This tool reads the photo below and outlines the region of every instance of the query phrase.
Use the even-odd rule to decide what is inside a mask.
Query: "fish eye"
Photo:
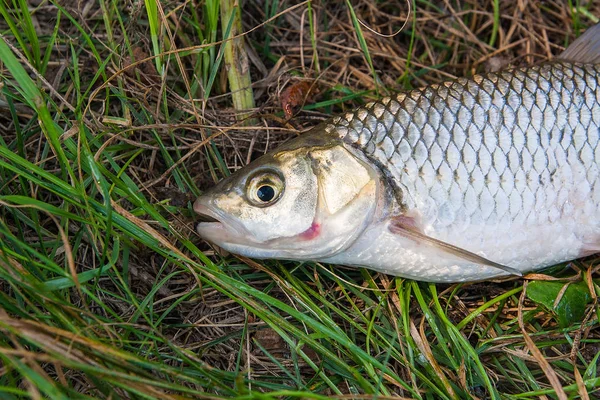
[[[251,177],[248,181],[246,192],[246,196],[252,205],[259,207],[264,207],[269,206],[277,202],[283,193],[284,187],[284,182],[281,176],[277,173],[273,171],[260,171]]]
[[[264,186],[260,186],[257,190],[257,196],[260,200],[264,202],[268,202],[272,200],[275,196],[276,192],[276,190],[273,186],[267,185],[262,185]]]

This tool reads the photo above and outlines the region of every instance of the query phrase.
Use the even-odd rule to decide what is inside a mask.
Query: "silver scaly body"
[[[600,65],[554,62],[538,66],[487,74],[426,87],[370,104],[353,112],[333,119],[325,128],[328,133],[338,135],[355,153],[362,154],[379,168],[397,195],[396,209],[416,217],[423,234],[522,271],[554,264],[597,251],[600,237],[600,184],[598,162],[600,158]],[[352,248],[324,261],[367,266],[380,271],[420,279],[439,281],[478,280],[506,274],[494,267],[470,264],[463,260],[439,260],[422,244],[390,233],[383,217],[382,222],[369,228]]]

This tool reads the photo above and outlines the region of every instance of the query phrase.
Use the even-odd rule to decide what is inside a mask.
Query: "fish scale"
[[[600,119],[599,67],[595,65],[556,62],[539,66],[488,74],[427,87],[369,104],[353,112],[333,119],[325,128],[327,132],[339,135],[345,143],[359,148],[393,180],[405,208],[421,210],[422,223],[426,232],[441,240],[451,239],[451,235],[469,233],[461,239],[452,241],[458,245],[469,244],[478,238],[483,238],[482,247],[495,244],[487,231],[509,231],[522,227],[556,223],[564,219],[584,222],[597,219],[600,200],[597,160],[600,153],[598,130]],[[577,202],[583,202],[591,192],[595,206],[576,207]]]

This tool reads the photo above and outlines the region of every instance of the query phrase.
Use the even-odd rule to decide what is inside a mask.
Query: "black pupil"
[[[257,192],[257,196],[260,200],[264,202],[268,202],[272,200],[275,196],[275,190],[272,186],[264,185],[258,188]]]

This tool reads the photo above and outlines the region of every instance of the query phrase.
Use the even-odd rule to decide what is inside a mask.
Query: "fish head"
[[[255,258],[267,258],[301,260],[316,260],[332,256],[346,248],[357,238],[372,220],[377,204],[381,183],[376,169],[344,147],[343,143],[329,143],[320,146],[292,144],[260,158],[225,179],[199,197],[194,204],[194,210],[208,222],[200,222],[197,229],[202,237],[230,252]]]

